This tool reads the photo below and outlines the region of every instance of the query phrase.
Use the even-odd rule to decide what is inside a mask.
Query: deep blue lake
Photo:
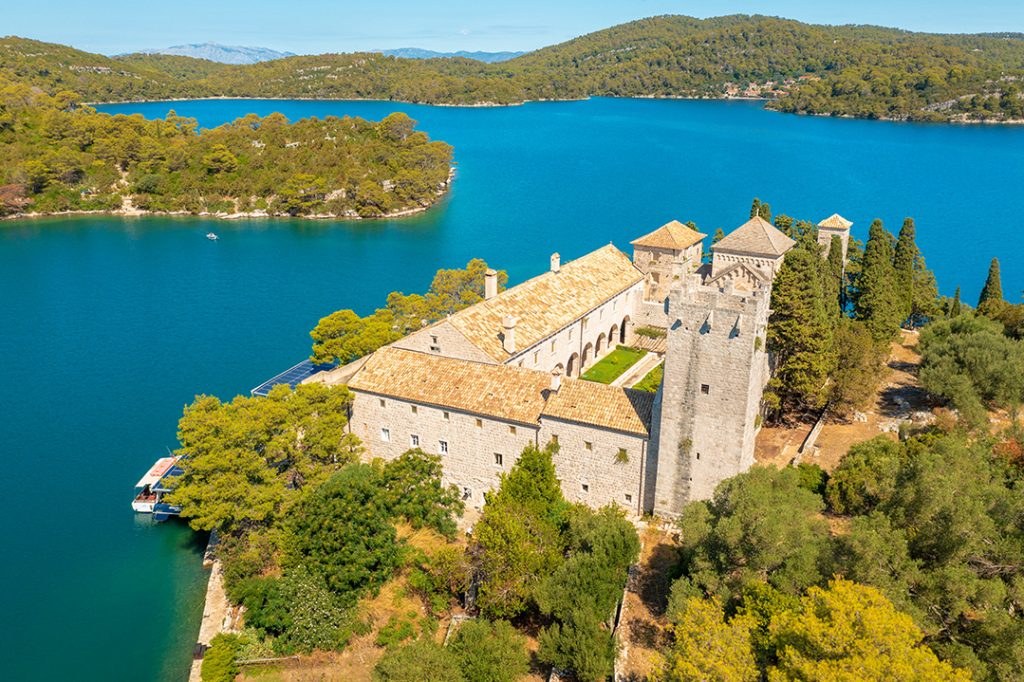
[[[314,222],[296,220],[223,222],[199,219],[82,217],[0,223],[0,374],[8,383],[0,398],[3,438],[0,498],[5,502],[0,577],[8,592],[0,628],[0,654],[6,680],[184,680],[201,613],[206,576],[200,565],[202,543],[180,524],[150,525],[134,517],[129,507],[133,484],[156,458],[175,446],[175,426],[183,406],[202,391],[229,399],[293,364],[308,352],[308,331],[320,317],[342,307],[368,313],[392,290],[423,291],[438,267],[459,267],[480,256],[518,281],[545,269],[552,250],[570,259],[611,241],[628,252],[630,240],[674,218],[695,221],[706,234],[743,223],[754,195],[771,203],[774,211],[817,221],[836,211],[855,222],[854,235],[864,238],[872,218],[881,218],[894,233],[906,215],[916,217],[920,245],[945,295],[962,285],[964,301],[974,303],[992,256],[1000,257],[1006,297],[1018,302],[1024,285],[1024,127],[923,125],[788,116],[762,111],[758,103],[597,99],[502,108],[445,108],[378,102],[255,101],[224,100],[103,106],[103,111],[161,117],[171,108],[208,128],[250,113],[282,112],[290,118],[346,114],[378,119],[398,109],[417,119],[424,131],[455,146],[458,175],[449,198],[426,214],[398,221]],[[216,244],[203,238],[212,229],[222,237]]]

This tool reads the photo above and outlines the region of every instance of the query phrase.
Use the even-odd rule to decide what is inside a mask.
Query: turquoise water
[[[0,633],[4,680],[183,680],[199,621],[206,576],[200,566],[202,542],[181,525],[152,526],[134,518],[128,506],[133,484],[156,457],[175,446],[175,426],[182,407],[199,391],[230,398],[285,368],[307,353],[308,331],[320,316],[346,306],[368,313],[392,290],[422,291],[438,267],[456,267],[479,255],[519,280],[544,269],[553,249],[569,259],[611,241],[619,246],[672,218],[695,221],[706,233],[740,224],[754,194],[792,215],[819,219],[837,211],[856,223],[854,232],[863,238],[871,218],[882,217],[894,231],[906,214],[917,217],[920,242],[945,294],[962,284],[966,301],[976,298],[992,255],[1002,259],[1005,292],[1016,299],[1024,285],[1020,209],[1024,184],[1024,128],[917,125],[794,117],[768,113],[752,103],[600,100],[494,109],[446,108],[372,102],[213,101],[107,106],[103,110],[161,116],[171,107],[209,127],[247,113],[281,111],[292,118],[333,113],[379,118],[395,110],[407,111],[434,137],[455,144],[459,173],[451,195],[436,209],[403,221],[335,223],[294,221],[219,222],[200,219],[90,217],[0,223],[0,368],[8,386],[0,395],[3,428],[0,545],[6,550],[0,573],[7,595]],[[203,238],[210,229],[222,235],[216,244]]]

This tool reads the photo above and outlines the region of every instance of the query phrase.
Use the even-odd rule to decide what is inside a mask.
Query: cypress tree
[[[901,305],[902,320],[906,320],[912,315],[914,303],[914,271],[919,252],[915,242],[915,225],[913,219],[908,217],[905,220],[899,233],[894,255],[894,266]]]
[[[893,263],[894,256],[892,235],[885,229],[881,221],[876,219],[871,225],[856,285],[857,292],[854,307],[857,319],[864,320],[876,341],[884,342],[893,339],[898,332],[902,319],[902,304],[898,291],[896,272]]]
[[[955,289],[955,295],[953,299],[948,312],[948,316],[952,318],[959,317],[962,311],[961,304],[961,290],[959,286]]]
[[[725,234],[722,228],[718,228],[712,237],[712,245],[716,244],[724,238]]]
[[[752,219],[756,216],[760,214],[760,209],[761,203],[758,198],[754,198],[751,208],[749,217]]]
[[[1001,285],[1000,264],[997,258],[993,258],[990,265],[987,278],[979,298],[978,307],[979,312],[985,314],[999,303],[1003,301],[1003,297]]]
[[[823,283],[824,262],[816,250],[802,245],[788,252],[773,284],[771,302],[773,312],[769,322],[767,334],[768,347],[776,357],[776,374],[772,389],[782,409],[787,410],[803,407],[817,408],[824,404],[826,393],[824,385],[833,365],[832,335],[834,322],[828,318]]]
[[[760,204],[758,211],[758,215],[766,221],[771,222],[772,218],[771,209],[770,204],[765,202]]]
[[[826,303],[826,308],[833,319],[840,317],[845,308],[843,283],[844,275],[844,266],[842,250],[842,239],[837,235],[833,235],[830,243],[825,272],[828,286],[827,291],[828,299]]]

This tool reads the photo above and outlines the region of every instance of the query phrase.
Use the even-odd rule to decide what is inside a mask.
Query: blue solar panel
[[[293,389],[305,379],[323,370],[333,367],[335,365],[317,365],[308,359],[306,359],[250,391],[252,396],[266,396],[274,386],[281,384],[287,384]]]

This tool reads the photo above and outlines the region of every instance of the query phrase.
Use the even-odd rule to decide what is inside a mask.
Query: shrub
[[[466,682],[459,666],[459,660],[455,653],[428,638],[424,638],[403,646],[389,649],[374,668],[373,675],[374,682],[422,682],[428,680],[432,682]]]
[[[233,682],[239,671],[236,658],[239,647],[238,637],[231,634],[219,633],[212,639],[210,648],[205,652],[201,668],[201,678],[203,682]]]
[[[883,436],[879,436],[871,440],[854,445],[843,458],[827,484],[826,497],[830,510],[842,514],[866,514],[879,504],[889,499],[895,490],[900,462],[901,445]]]
[[[824,495],[829,478],[828,474],[818,464],[801,462],[796,466],[799,473],[799,483],[800,487],[822,496]]]
[[[459,666],[464,678],[468,682],[513,682],[525,676],[529,671],[529,656],[526,650],[526,638],[520,634],[506,621],[473,620],[463,623],[457,631],[449,647],[459,659]]]

